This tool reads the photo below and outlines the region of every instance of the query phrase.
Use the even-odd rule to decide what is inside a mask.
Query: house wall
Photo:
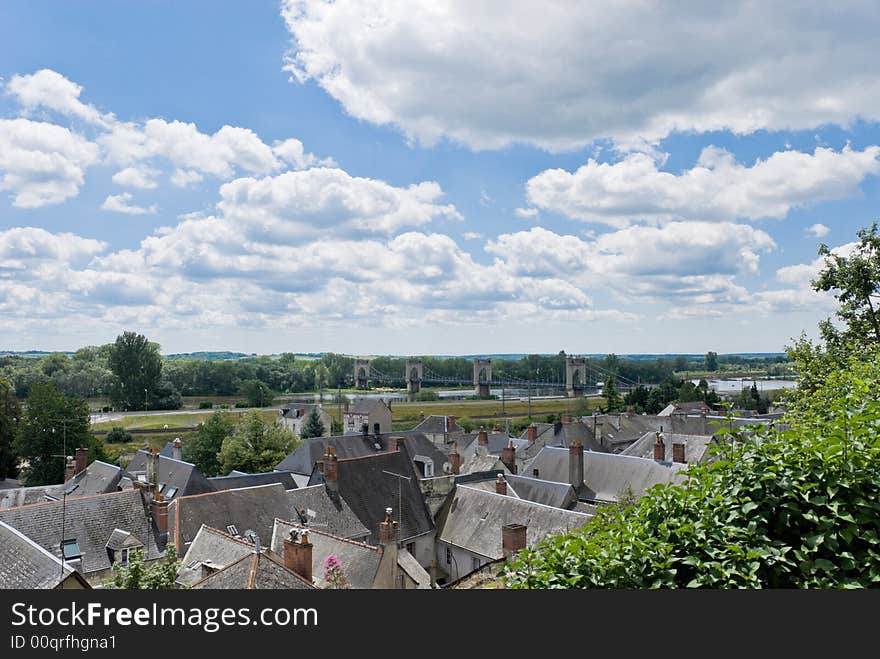
[[[435,544],[436,550],[436,561],[440,572],[445,572],[447,576],[447,582],[456,580],[471,572],[476,568],[481,567],[494,560],[484,556],[470,552],[460,547],[455,546],[438,539]],[[447,547],[450,551],[452,560],[447,563]],[[479,562],[479,566],[474,565],[475,560]]]
[[[435,531],[430,532],[414,539],[409,539],[401,544],[405,547],[410,543],[414,543],[414,549],[410,552],[420,565],[428,571],[431,561],[435,559]]]
[[[455,488],[454,474],[425,479],[419,479],[419,485],[422,493],[425,498],[428,509],[432,519],[435,519],[438,512],[450,494]]]

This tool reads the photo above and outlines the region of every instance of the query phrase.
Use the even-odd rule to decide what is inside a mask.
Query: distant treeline
[[[230,357],[238,353],[204,352],[163,357],[161,378],[170,395],[193,396],[225,396],[242,395],[256,380],[275,393],[309,392],[352,386],[354,358],[335,353],[307,356],[284,353],[280,355]],[[0,356],[0,375],[13,386],[16,396],[24,399],[33,383],[53,381],[63,393],[83,397],[104,397],[112,389],[115,377],[107,361],[112,344],[82,348],[74,353],[50,353],[41,357],[14,355]],[[709,354],[714,356],[710,363],[709,357],[659,357],[651,360],[625,358],[614,355],[586,358],[588,365],[596,368],[591,378],[595,381],[613,372],[620,382],[632,381],[650,385],[659,384],[687,371],[761,370],[780,375],[787,373],[784,355],[753,357]],[[565,381],[565,354],[562,350],[554,355],[527,355],[517,359],[493,359],[493,378],[514,381]],[[467,383],[472,378],[473,366],[471,357],[421,357],[427,372],[441,377],[461,379]],[[386,375],[400,377],[404,375],[406,357],[373,357],[370,370]]]

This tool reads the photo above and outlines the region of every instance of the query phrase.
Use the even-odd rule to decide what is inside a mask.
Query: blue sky
[[[880,193],[880,77],[870,64],[880,18],[870,3],[842,5],[838,11],[765,9],[746,3],[679,14],[662,4],[591,6],[508,4],[335,2],[287,2],[3,3],[0,28],[0,349],[67,349],[109,341],[126,328],[144,332],[169,352],[222,349],[262,352],[331,350],[351,353],[610,352],[774,351],[830,313],[832,301],[809,288],[820,241],[845,251],[858,229],[875,219]]]

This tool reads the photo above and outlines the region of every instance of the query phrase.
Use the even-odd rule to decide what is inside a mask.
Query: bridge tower
[[[370,360],[366,359],[356,358],[354,365],[354,374],[355,388],[360,389],[367,389],[370,377]]]
[[[421,359],[407,359],[405,365],[405,379],[407,386],[407,391],[410,396],[413,396],[420,391],[421,383],[423,379],[423,363]]]
[[[475,389],[475,395],[482,397],[488,397],[490,394],[490,383],[492,379],[492,369],[491,358],[479,359],[481,358],[473,358],[473,381]]]
[[[583,395],[587,371],[587,363],[585,358],[573,357],[566,357],[565,369],[566,371],[566,389],[568,397],[577,397]]]

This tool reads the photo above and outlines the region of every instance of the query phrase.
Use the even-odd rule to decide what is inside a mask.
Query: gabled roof
[[[507,524],[521,524],[527,526],[527,546],[532,546],[549,536],[570,531],[587,523],[592,516],[548,506],[475,488],[468,485],[457,485],[451,501],[441,512],[438,522],[438,540],[448,543],[489,559],[502,558],[502,527]]]
[[[685,460],[689,463],[696,463],[701,462],[710,457],[707,451],[713,440],[713,435],[688,435],[664,432],[662,435],[665,447],[664,454],[664,461],[672,462],[673,458],[673,443],[685,444]],[[657,433],[649,432],[623,451],[622,455],[636,456],[654,460],[654,449]]]
[[[528,440],[519,438],[511,437],[507,432],[487,432],[488,448],[488,452],[493,455],[501,455],[504,448],[508,447],[509,443],[512,441],[516,449],[519,450],[528,446]],[[478,445],[478,439],[479,431],[469,433],[463,433],[457,434],[454,438],[458,443],[458,449],[460,454],[464,456],[468,452],[474,453]]]
[[[243,535],[249,529],[257,533],[262,543],[266,543],[271,534],[275,517],[288,518],[294,514],[286,491],[282,485],[276,483],[268,485],[219,491],[175,498],[170,504],[168,517],[169,531],[168,541],[173,543],[181,554],[194,539],[203,524],[225,531],[229,525],[234,525],[239,534]]]
[[[253,553],[254,545],[250,542],[243,539],[234,537],[219,530],[203,524],[200,528],[182,561],[177,580],[179,583],[190,586],[205,577],[205,566],[214,570],[219,570],[235,562],[244,556]]]
[[[207,479],[215,490],[219,490],[232,489],[270,484],[275,483],[279,483],[286,489],[295,489],[297,485],[290,471],[273,471],[264,473],[252,474],[239,474],[224,476],[212,477]]]
[[[455,421],[455,417],[443,415],[430,415],[411,430],[428,434],[457,433],[463,433],[463,428]]]
[[[76,572],[72,567],[23,534],[0,520],[0,589],[52,589],[57,587]],[[80,578],[81,583],[86,583]]]
[[[324,579],[324,562],[331,553],[338,559],[348,582],[355,589],[368,589],[372,587],[381,558],[378,547],[340,537],[333,534],[311,528],[306,528],[293,522],[276,519],[271,542],[271,550],[282,557],[284,539],[288,537],[291,530],[307,530],[309,534],[309,541],[312,545],[312,576],[319,588],[325,588],[328,584]]]
[[[68,498],[88,496],[116,491],[124,472],[120,467],[96,460],[91,463],[81,472],[66,483],[59,484],[9,489],[0,490],[0,510],[18,506],[44,502],[53,499],[62,499],[66,490]]]
[[[301,577],[285,567],[282,561],[265,551],[259,553],[251,552],[222,569],[193,584],[192,589],[244,589],[251,590],[274,589],[313,589],[314,585],[307,582]]]
[[[61,501],[34,504],[0,511],[0,521],[6,522],[55,555],[59,557],[62,528],[62,510],[67,509],[64,518],[64,539],[75,539],[82,554],[82,573],[86,575],[93,572],[110,568],[112,563],[106,546],[116,528],[131,532],[146,548],[146,559],[150,560],[161,557],[164,546],[158,546],[158,534],[149,512],[148,503],[140,488],[110,493],[69,499],[65,503]]]
[[[391,507],[400,523],[400,541],[430,532],[434,527],[420,488],[418,475],[404,444],[395,452],[380,453],[359,458],[338,459],[338,486],[340,494],[360,520],[371,531],[370,542],[377,543],[379,524],[385,519],[385,509]],[[384,472],[399,474],[410,479],[397,478]],[[402,499],[402,514],[398,510]]]
[[[385,401],[380,398],[371,398],[363,397],[357,399],[350,404],[347,414],[352,414],[369,415],[380,405],[387,408]]]
[[[616,501],[620,493],[629,488],[636,497],[643,496],[646,490],[655,484],[677,482],[683,479],[687,465],[675,463],[661,463],[638,457],[589,451],[584,451],[584,486],[578,490],[579,499],[590,501]],[[537,467],[540,479],[569,483],[569,449],[550,447],[544,447],[526,467],[523,473],[530,474]]]
[[[127,548],[137,548],[143,546],[140,540],[129,532],[122,529],[115,529],[108,540],[106,545],[107,549],[113,550],[115,551]]]
[[[508,484],[508,488],[512,489],[519,498],[557,508],[569,508],[577,502],[577,494],[568,482],[563,483],[534,478],[520,475],[506,474],[504,478]]]
[[[299,521],[301,525],[327,533],[346,538],[362,538],[369,536],[370,532],[359,519],[341,496],[331,496],[324,485],[319,484],[286,492],[293,511],[292,518]]]
[[[328,446],[332,446],[340,459],[362,457],[388,451],[389,439],[394,437],[406,445],[410,456],[422,455],[433,460],[435,467],[435,474],[441,474],[443,464],[449,460],[424,433],[410,431],[400,432],[382,433],[378,436],[371,433],[365,437],[361,434],[355,434],[307,438],[290,454],[275,467],[278,471],[289,471],[295,474],[311,474],[316,463],[322,460]]]
[[[282,416],[289,419],[298,418],[296,412],[300,411],[299,418],[306,418],[311,413],[313,409],[317,408],[319,413],[329,414],[321,405],[313,403],[298,403],[282,408]]]
[[[169,457],[159,455],[158,466],[157,482],[166,484],[161,493],[164,497],[170,500],[183,495],[191,495],[213,491],[214,487],[194,464]],[[148,462],[152,457],[150,453],[140,449],[132,459],[125,471],[136,481],[139,475],[147,473]],[[177,491],[169,494],[174,487]]]

